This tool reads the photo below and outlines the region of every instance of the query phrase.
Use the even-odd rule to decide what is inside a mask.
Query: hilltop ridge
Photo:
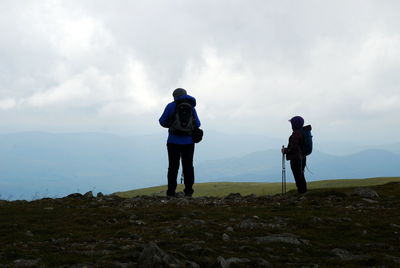
[[[239,193],[242,195],[247,195],[254,194],[258,196],[263,195],[271,195],[281,193],[281,182],[209,182],[207,183],[195,183],[195,190],[194,197],[209,196],[222,197],[227,195],[230,193]],[[379,185],[391,182],[400,182],[400,177],[377,177],[379,178],[356,179],[348,179],[326,180],[314,181],[308,182],[309,189],[334,188],[353,187],[372,186]],[[163,185],[164,186],[158,186],[114,193],[118,196],[128,198],[142,195],[161,196],[165,195],[167,186]],[[287,184],[288,191],[293,190],[296,188],[294,183],[290,180]],[[183,191],[183,185],[179,184],[177,188],[178,191]]]

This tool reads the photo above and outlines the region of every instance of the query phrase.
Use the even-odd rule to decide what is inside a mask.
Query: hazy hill
[[[46,196],[62,196],[74,192],[85,192],[92,189],[106,193],[165,184],[166,180],[167,164],[166,139],[167,133],[164,131],[154,135],[125,137],[101,133],[73,133],[59,134],[36,132],[19,133],[0,135],[0,197],[8,199],[29,199]],[[281,140],[255,135],[229,135],[207,131],[204,140],[196,148],[195,162],[197,182],[224,181],[280,181],[281,161],[280,146],[286,142],[286,137]],[[381,176],[400,176],[399,155],[388,151],[376,150],[341,156],[335,156],[315,151],[309,161],[309,167],[313,174],[307,174],[309,179],[357,178]],[[288,179],[291,180],[291,173],[288,169]],[[396,148],[395,144],[388,146],[392,149]]]
[[[400,175],[400,155],[382,150],[367,150],[353,154],[342,156],[335,156],[316,151],[309,157],[307,165],[310,171],[306,170],[306,176],[309,180],[353,178],[374,177],[382,176],[391,177]],[[267,150],[249,154],[242,157],[223,159],[203,162],[197,166],[197,175],[200,181],[211,179],[217,181],[276,181],[276,179],[281,177],[282,156],[278,150]],[[292,178],[289,162],[286,162],[287,176]]]
[[[94,189],[108,193],[120,190],[164,184],[167,167],[166,139],[167,135],[165,130],[162,134],[156,135],[123,137],[104,133],[73,133],[59,134],[40,132],[29,132],[0,135],[0,196],[7,199],[24,198],[35,198],[49,195],[54,196],[66,195],[71,192],[80,192]],[[245,136],[225,135],[221,143],[221,134],[214,132],[206,133],[207,137],[196,150],[196,161],[242,155],[258,149],[261,141],[267,146],[277,142],[262,136],[243,135]],[[245,146],[231,146],[239,140],[248,140]]]

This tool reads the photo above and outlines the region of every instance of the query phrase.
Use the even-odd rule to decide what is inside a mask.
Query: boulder
[[[354,194],[361,197],[366,198],[379,198],[379,194],[374,190],[370,188],[357,188],[354,190]]]
[[[69,198],[81,198],[82,196],[82,194],[78,193],[74,193],[70,194],[66,197]]]
[[[91,191],[86,192],[83,196],[84,198],[89,199],[93,198],[93,192]]]
[[[18,259],[13,262],[13,267],[20,268],[37,267],[40,261],[41,260],[35,259]]]
[[[344,261],[348,261],[363,260],[367,258],[366,256],[361,255],[357,255],[353,254],[346,250],[338,248],[336,248],[330,251],[340,259]]]
[[[310,241],[302,239],[297,236],[293,234],[288,233],[284,233],[282,234],[275,234],[267,236],[261,237],[256,237],[257,242],[260,243],[272,243],[277,242],[290,244],[295,245],[308,245]]]
[[[224,198],[225,199],[233,199],[240,198],[242,197],[240,193],[230,193],[229,195]]]
[[[240,266],[241,268],[242,266],[247,267],[246,264],[250,264],[251,262],[249,259],[245,258],[238,258],[234,257],[227,259],[226,259],[221,256],[219,256],[214,266],[214,267],[219,268],[228,268],[232,266],[236,267]]]
[[[170,255],[165,252],[160,248],[153,242],[151,242],[145,246],[142,252],[139,257],[138,261],[139,267],[147,268],[160,267],[178,267],[182,266],[182,262],[176,258]]]
[[[241,229],[245,229],[249,230],[256,229],[258,226],[258,224],[254,222],[252,222],[254,221],[250,219],[246,219],[244,220],[239,224],[239,228]]]

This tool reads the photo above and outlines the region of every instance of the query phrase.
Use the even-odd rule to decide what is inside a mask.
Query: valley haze
[[[166,150],[166,133],[141,136],[121,136],[103,133],[59,133],[37,132],[20,132],[0,135],[0,199],[35,199],[45,197],[60,197],[75,192],[83,193],[91,190],[97,192],[110,193],[166,184],[166,176],[168,160]],[[196,146],[195,163],[196,182],[230,181],[235,182],[279,182],[281,174],[281,157],[280,148],[282,144],[287,144],[286,137],[281,139],[258,135],[230,135],[207,130],[204,140]],[[400,143],[369,146],[354,144],[350,146],[344,142],[324,142],[314,139],[315,150],[308,160],[308,167],[310,171],[306,171],[306,176],[309,181],[318,180],[381,177],[394,177],[400,175]],[[293,181],[288,162],[286,164],[288,181]],[[320,148],[327,149],[321,153]]]

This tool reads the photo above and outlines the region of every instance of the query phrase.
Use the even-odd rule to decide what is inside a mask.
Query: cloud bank
[[[145,1],[46,1],[3,2],[0,14],[0,111],[3,131],[41,130],[50,131],[106,131],[124,134],[142,134],[160,131],[157,121],[174,88],[183,87],[198,99],[198,112],[205,128],[228,132],[262,134],[273,136],[287,135],[289,128],[287,119],[294,115],[303,115],[314,127],[319,138],[357,141],[372,143],[398,140],[400,105],[400,76],[396,73],[400,68],[400,19],[396,11],[400,9],[399,1],[260,1]]]

